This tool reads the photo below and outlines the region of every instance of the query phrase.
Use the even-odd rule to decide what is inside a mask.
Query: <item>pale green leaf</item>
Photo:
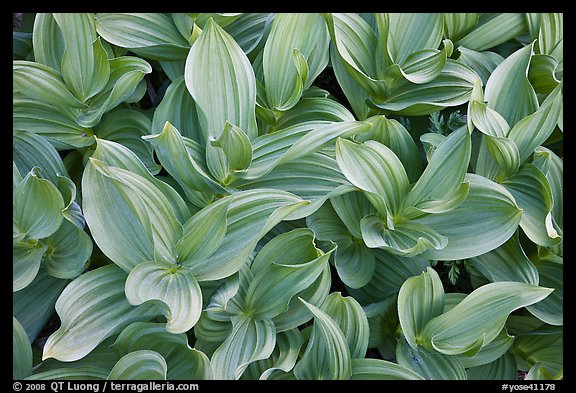
[[[276,341],[276,330],[273,322],[269,320],[256,320],[250,317],[243,315],[231,316],[232,324],[232,331],[221,346],[218,347],[211,358],[211,363],[214,373],[215,379],[226,380],[239,379],[250,363],[267,358],[272,354]]]
[[[506,329],[502,329],[500,333],[493,341],[488,344],[483,346],[481,350],[475,355],[470,357],[465,355],[458,355],[459,359],[465,368],[477,367],[491,363],[504,356],[513,345],[515,337],[509,335]]]
[[[310,121],[350,122],[355,120],[354,116],[346,107],[329,97],[320,96],[322,97],[304,97],[299,100],[297,104],[290,109],[282,113],[275,126],[276,129],[282,129],[305,122]]]
[[[34,167],[26,175],[14,191],[13,196],[13,226],[14,230],[23,235],[24,239],[30,240],[46,238],[55,232],[60,226],[63,220],[62,211],[64,208],[64,201],[56,186],[48,180],[40,177],[40,168]]]
[[[514,197],[518,205],[522,210],[522,217],[520,221],[520,226],[529,239],[538,244],[544,246],[552,246],[557,244],[562,240],[562,236],[557,232],[553,225],[551,212],[553,207],[554,202],[551,188],[545,175],[537,167],[530,163],[523,164],[516,174],[503,180],[501,183]]]
[[[49,336],[44,347],[42,356],[43,360],[49,358],[55,358],[62,361],[72,361],[80,359],[86,355],[105,339],[117,333],[132,322],[150,319],[158,314],[158,308],[152,305],[143,305],[136,307],[130,305],[124,294],[124,285],[127,275],[123,270],[114,265],[107,265],[83,274],[68,285],[57,300],[55,308],[61,321],[61,326]]]
[[[463,301],[447,312],[433,319],[427,323],[422,332],[426,347],[448,355],[467,353],[471,355],[478,352],[482,346],[490,343],[496,338],[504,326],[507,317],[512,311],[538,302],[550,294],[552,289],[536,286],[531,284],[514,282],[498,282],[484,285],[470,293]]]
[[[563,318],[564,304],[563,289],[564,275],[563,264],[560,264],[547,261],[540,261],[537,265],[538,272],[540,279],[540,285],[555,289],[546,299],[527,307],[528,311],[542,321],[550,325],[559,326],[563,326]]]
[[[247,57],[232,37],[213,21],[209,20],[199,37],[194,43],[188,54],[185,71],[185,83],[197,106],[201,128],[206,140],[212,134],[219,138],[227,121],[242,129],[252,141],[258,134],[255,115],[256,91],[256,84],[253,69]]]
[[[46,65],[59,72],[60,72],[62,60],[65,48],[64,40],[59,27],[51,13],[37,13],[34,19],[33,36],[33,42],[34,60],[39,63]]]
[[[119,360],[110,372],[107,378],[109,380],[166,380],[167,367],[165,359],[161,355],[154,351],[150,350],[138,350],[125,355]]]
[[[32,374],[32,349],[31,344],[23,327],[17,319],[13,315],[13,341],[12,345],[13,357],[12,367],[13,369],[13,380],[22,380]]]
[[[478,23],[474,29],[461,39],[456,42],[456,46],[463,46],[476,51],[483,51],[503,43],[519,35],[527,29],[527,26],[524,14],[520,13],[500,13],[498,14],[487,14],[483,20],[482,16],[478,19]]]
[[[47,273],[54,277],[62,279],[72,279],[82,274],[86,263],[92,254],[93,248],[92,240],[86,232],[75,225],[67,221],[63,221],[58,230],[53,234],[42,241],[48,247],[42,257],[43,263]]]
[[[56,368],[36,373],[25,379],[28,380],[36,380],[59,381],[84,380],[84,381],[91,380],[105,380],[109,373],[108,370],[103,369],[92,366],[81,366],[76,368]]]
[[[167,319],[166,330],[172,333],[183,333],[191,329],[199,319],[202,308],[202,295],[198,282],[186,267],[179,266],[169,262],[154,261],[139,263],[130,273],[126,281],[125,288],[126,297],[132,305],[137,306],[148,301],[160,301],[168,306],[168,310],[165,315]]]
[[[352,371],[351,380],[420,380],[424,379],[420,375],[408,368],[392,362],[380,359],[364,358],[352,359]]]
[[[349,379],[352,374],[352,361],[348,345],[347,340],[339,326],[332,318],[319,308],[300,299],[307,307],[314,316],[314,322],[309,340],[305,351],[301,358],[296,364],[294,368],[294,374],[297,380],[332,380]]]
[[[426,225],[448,239],[448,244],[440,250],[430,249],[423,253],[424,257],[436,260],[455,260],[468,258],[483,254],[501,245],[508,240],[516,230],[522,217],[521,211],[518,207],[512,194],[502,186],[481,176],[470,174],[465,174],[464,181],[470,183],[470,189],[467,197],[457,208],[443,213],[431,214],[414,220],[414,222]]]
[[[224,153],[227,166],[225,173],[228,175],[236,171],[246,170],[252,161],[252,146],[248,137],[241,129],[233,125],[227,121],[222,132],[218,138],[210,139],[210,146],[218,148]],[[208,161],[207,163],[210,168],[210,154],[207,155]]]
[[[443,13],[444,25],[444,36],[455,42],[466,35],[476,27],[479,17],[479,13]]]
[[[362,242],[356,239],[352,240],[349,236],[346,240],[338,241],[338,247],[335,252],[334,261],[334,265],[342,282],[349,287],[354,288],[358,288],[362,287],[368,283],[374,274],[376,260],[370,249]]]
[[[426,271],[418,276],[412,277],[405,281],[398,294],[398,315],[403,334],[407,342],[413,349],[417,350],[422,340],[421,334],[425,326],[429,321],[442,313],[444,309],[444,302],[445,298],[443,285],[437,272],[429,266]]]
[[[337,196],[333,197],[329,200],[334,210],[334,211],[350,233],[355,239],[361,239],[362,237],[360,223],[361,219],[367,215],[375,213],[375,207],[370,202],[363,192],[359,191],[353,191]],[[332,240],[339,240],[337,239],[329,239]]]
[[[563,228],[563,160],[551,150],[542,146],[535,149],[533,165],[540,169],[546,176],[552,190],[553,202],[554,202],[552,212],[553,218],[560,228]]]
[[[510,353],[507,353],[490,363],[483,365],[470,368],[466,371],[469,380],[516,380],[518,372],[516,362],[514,355]]]
[[[460,45],[457,49],[460,53],[460,56],[456,59],[460,62],[466,65],[475,71],[479,75],[483,85],[485,85],[491,74],[504,59],[502,56],[497,53],[489,51],[476,51]]]
[[[41,242],[33,241],[19,241],[13,244],[13,268],[13,292],[19,291],[31,284],[37,275],[41,265],[42,257],[48,247]]]
[[[535,54],[532,58],[528,75],[529,80],[537,93],[544,94],[549,94],[560,84],[560,80],[557,78],[556,73],[558,66],[558,61],[552,56],[544,54]]]
[[[66,176],[57,175],[57,182],[56,184],[64,200],[65,206],[62,212],[65,219],[80,229],[84,229],[85,225],[85,220],[80,205],[76,202],[77,196],[77,187],[73,180]]]
[[[269,33],[275,14],[271,13],[243,13],[234,18],[235,19],[225,26],[221,25],[235,40],[247,55],[258,51],[263,46]]]

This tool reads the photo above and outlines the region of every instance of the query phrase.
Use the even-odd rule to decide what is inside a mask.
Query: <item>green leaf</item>
[[[418,207],[421,203],[430,201],[447,199],[459,189],[466,173],[471,154],[471,139],[466,127],[461,127],[453,132],[436,148],[435,152],[423,173],[407,194],[406,198],[403,202],[403,207],[414,206]]]
[[[321,274],[333,250],[325,253],[314,246],[314,233],[306,228],[301,228],[279,235],[269,242],[261,251],[266,253],[267,259],[271,261],[265,267],[259,266],[259,262],[263,258],[254,261],[254,265],[258,270],[251,269],[256,273],[247,290],[245,297],[245,312],[257,319],[271,319],[287,310],[289,302],[293,296],[310,286]],[[310,246],[315,248],[315,253],[310,254]]]
[[[125,355],[119,360],[110,372],[107,378],[109,380],[166,380],[167,367],[165,359],[161,355],[154,351],[150,350],[138,350]]]
[[[447,312],[429,321],[422,331],[422,335],[425,340],[424,346],[444,354],[453,355],[467,353],[471,355],[478,352],[482,346],[490,343],[498,336],[504,325],[509,314],[515,310],[538,302],[550,294],[552,289],[540,287],[531,284],[514,282],[498,282],[484,285],[470,293],[463,301]]]
[[[243,130],[251,140],[255,138],[258,132],[255,118],[256,84],[253,69],[247,57],[231,36],[213,21],[209,20],[203,31],[193,45],[188,54],[185,71],[185,83],[197,106],[198,114],[202,131],[207,141],[209,135],[220,136],[227,121]]]
[[[79,366],[81,367],[71,368],[65,367],[52,369],[37,373],[36,373],[25,379],[28,380],[44,380],[55,381],[86,380],[105,380],[108,375],[109,371],[99,368],[91,366]]]
[[[403,166],[401,162],[391,149],[375,141],[367,141],[361,145],[339,138],[336,143],[336,158],[343,173],[351,183],[362,190],[368,192],[367,197],[374,203],[370,194],[376,194],[380,197],[376,206],[380,214],[394,216],[399,213],[401,202],[408,192],[409,181]]]
[[[215,379],[226,380],[235,379],[239,379],[250,363],[267,358],[272,354],[276,341],[276,330],[273,322],[269,320],[257,320],[245,315],[236,315],[231,317],[232,325],[232,330],[224,342],[216,350],[211,359],[211,363]]]
[[[218,138],[210,139],[210,146],[206,146],[208,151],[211,147],[219,148],[225,157],[224,174],[228,176],[236,171],[241,171],[247,169],[252,160],[252,146],[248,137],[241,129],[233,125],[227,121],[225,125],[222,133]],[[206,155],[208,159],[207,163],[212,173],[215,173],[211,166],[211,162],[210,158],[215,156],[211,154]]]
[[[24,379],[32,374],[32,349],[31,344],[23,327],[17,319],[13,315],[13,343],[12,347],[13,353],[13,380],[20,380]]]
[[[57,175],[57,182],[56,184],[60,192],[64,199],[65,207],[62,211],[64,218],[81,230],[85,228],[85,220],[80,205],[76,202],[77,196],[76,190],[77,192],[76,184],[69,177]]]
[[[43,263],[47,273],[54,277],[62,279],[72,279],[82,274],[86,263],[92,254],[93,248],[92,240],[86,232],[70,222],[63,221],[58,230],[53,234],[42,241],[48,247],[42,257]]]
[[[369,327],[367,317],[361,305],[353,297],[349,296],[343,297],[340,292],[332,292],[324,301],[321,306],[321,310],[325,312],[339,327],[346,338],[352,359],[365,357],[367,352],[369,337]]]
[[[96,32],[94,14],[88,13],[54,13],[53,16],[59,27],[65,43],[61,69],[62,77],[66,84],[78,99],[83,102],[101,91],[107,83],[110,73],[110,66],[104,49]]]
[[[477,24],[479,17],[479,13],[443,13],[444,25],[444,36],[455,42],[467,34],[475,28]]]
[[[444,309],[444,289],[438,273],[429,266],[426,271],[418,276],[412,277],[405,281],[398,294],[398,315],[403,334],[407,342],[413,349],[417,349],[422,341],[422,331],[428,322],[442,313]]]
[[[512,281],[523,282],[535,285],[539,285],[539,276],[537,268],[526,255],[520,243],[518,232],[502,245],[488,252],[469,259],[469,263],[473,266],[492,282],[505,281]]]
[[[491,363],[504,356],[513,345],[515,337],[509,335],[506,329],[502,329],[499,335],[493,341],[488,344],[483,346],[481,350],[475,355],[471,357],[464,355],[457,355],[464,367],[469,368],[476,367]]]
[[[326,66],[328,62],[328,47],[330,39],[324,18],[321,14],[314,13],[302,14],[278,13],[272,22],[271,29],[264,46],[262,59],[264,82],[269,108],[278,111],[284,111],[293,107],[301,97],[303,90],[307,89]]]
[[[533,43],[518,50],[506,58],[493,72],[486,83],[485,92],[485,97],[488,107],[496,111],[506,120],[509,125],[514,125],[521,119],[535,112],[538,108],[538,101],[534,90],[528,79],[528,71],[533,49]]]
[[[64,38],[56,21],[51,13],[37,13],[34,19],[33,36],[32,43],[35,62],[43,64],[59,72],[60,72],[62,60],[65,48]]]
[[[198,282],[187,268],[176,265],[172,263],[160,261],[154,261],[140,263],[129,273],[125,286],[126,297],[132,305],[137,306],[150,300],[159,301],[167,305],[168,310],[165,314],[167,319],[166,330],[172,333],[183,333],[191,329],[199,319],[202,308],[202,294]]]
[[[173,61],[185,59],[190,47],[189,43],[180,33],[171,18],[161,13],[98,13],[95,17],[96,29],[98,34],[107,41],[122,48],[126,48],[144,57],[161,61]]]
[[[355,239],[362,239],[360,222],[363,217],[370,214],[375,213],[375,209],[363,192],[359,191],[354,191],[330,198],[330,202],[335,212],[346,228]],[[338,240],[336,237],[332,240]]]
[[[376,260],[370,249],[362,242],[349,238],[338,242],[338,248],[335,253],[334,262],[338,275],[345,285],[352,288],[358,288],[362,287],[368,283],[374,274]]]
[[[38,167],[34,167],[24,178],[14,191],[13,196],[13,231],[21,235],[23,239],[28,240],[42,239],[51,235],[59,228],[63,220],[62,211],[64,207],[64,201],[61,194],[53,183],[40,177],[40,171]]]
[[[401,337],[396,348],[396,356],[398,364],[403,367],[411,370],[419,375],[424,379],[431,380],[466,380],[467,376],[464,367],[457,357],[453,356],[449,356],[435,351],[428,350],[422,347],[412,348],[403,337]]]
[[[312,121],[347,122],[355,120],[354,116],[346,107],[329,97],[320,96],[322,97],[302,97],[294,107],[282,113],[276,124],[275,128],[279,130],[305,122]]]
[[[158,314],[158,308],[152,305],[143,305],[136,307],[130,305],[124,294],[124,285],[127,275],[123,270],[114,265],[108,265],[85,273],[71,282],[65,289],[57,300],[55,308],[61,321],[61,327],[49,336],[44,347],[42,359],[53,358],[63,361],[74,361],[82,358],[97,346],[102,341],[120,331],[132,322],[150,319]]]
[[[380,359],[364,358],[352,359],[352,371],[351,380],[422,380],[422,377],[410,369],[389,361]]]
[[[514,197],[518,205],[523,211],[520,226],[529,239],[538,244],[544,246],[552,246],[557,244],[562,240],[562,236],[557,232],[553,225],[551,212],[554,202],[551,188],[546,177],[537,167],[530,163],[523,164],[516,174],[500,182]]]
[[[13,85],[14,89],[20,92],[25,96],[44,103],[48,103],[62,109],[66,113],[72,113],[70,108],[84,108],[86,105],[77,99],[68,89],[64,81],[56,70],[42,64],[23,60],[13,61]]]
[[[151,129],[151,134],[157,134],[161,133],[167,121],[171,123],[176,129],[180,130],[183,136],[205,145],[205,138],[200,125],[197,112],[196,105],[186,87],[184,73],[183,73],[171,82],[166,91],[162,99],[154,111]]]
[[[352,374],[352,361],[346,337],[335,321],[323,311],[317,307],[300,299],[307,307],[314,316],[314,322],[311,334],[305,351],[301,358],[296,364],[294,368],[294,374],[297,380],[332,380],[349,379]]]
[[[560,84],[560,80],[556,76],[556,72],[558,68],[558,61],[553,56],[542,54],[535,54],[532,58],[528,75],[529,80],[537,93],[544,94],[549,94]]]
[[[44,138],[32,132],[14,130],[12,138],[12,158],[20,173],[28,173],[33,167],[38,166],[42,171],[42,175],[48,180],[57,185],[58,183],[58,174],[65,176],[67,175],[66,169],[56,149]]]
[[[235,40],[247,55],[258,51],[263,45],[263,43],[268,35],[270,30],[271,24],[275,16],[273,13],[244,13],[237,16],[231,23],[224,26],[220,24]]]
[[[241,191],[227,197],[232,200],[227,212],[227,227],[225,236],[220,245],[213,254],[201,260],[197,260],[190,268],[195,277],[201,282],[215,280],[227,277],[237,272],[246,263],[257,243],[270,229],[283,220],[293,211],[307,203],[294,195],[280,190],[264,189]],[[211,209],[210,205],[205,209]]]
[[[551,150],[542,146],[535,149],[533,164],[545,174],[552,191],[553,201],[553,207],[552,212],[553,218],[559,227],[563,229],[563,160],[559,157]]]
[[[564,278],[563,264],[560,264],[547,261],[540,261],[537,265],[538,272],[540,279],[540,285],[555,289],[546,299],[527,307],[528,311],[542,321],[550,325],[559,326],[563,326],[563,312],[564,308],[563,287]]]
[[[460,56],[456,59],[460,62],[466,65],[475,71],[479,75],[483,85],[485,85],[491,74],[504,59],[502,56],[497,53],[489,51],[475,51],[460,45],[457,49],[460,53]]]
[[[470,368],[466,370],[469,380],[516,380],[518,372],[515,358],[512,353],[507,353],[490,363]]]
[[[467,197],[457,208],[443,213],[432,214],[415,219],[413,222],[425,225],[448,239],[448,244],[442,249],[428,249],[422,254],[425,258],[437,260],[456,260],[468,258],[483,254],[496,248],[508,240],[516,230],[521,219],[521,211],[518,207],[512,194],[502,186],[481,176],[470,174],[465,174],[464,181],[470,183],[470,189]]]
[[[33,55],[32,47],[33,43],[33,34],[31,33],[13,31],[12,44],[13,42],[13,49],[12,56],[13,60],[26,60],[29,56]]]
[[[208,379],[212,379],[212,372],[209,360],[203,352],[190,348],[186,334],[182,333],[171,333],[166,331],[166,324],[150,322],[134,322],[121,331],[111,347],[119,356],[124,356],[135,351],[146,350],[151,350],[157,352],[165,359],[167,366],[166,380],[179,380],[183,379],[194,380],[199,379],[203,380]]]
[[[456,42],[456,46],[463,46],[476,51],[480,52],[506,42],[514,38],[519,35],[527,29],[527,25],[525,19],[524,14],[520,13],[502,13],[498,14],[488,14],[485,18],[479,17],[478,23],[474,29],[461,39]]]

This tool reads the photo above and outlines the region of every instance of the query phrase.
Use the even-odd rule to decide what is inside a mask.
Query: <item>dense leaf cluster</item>
[[[13,379],[516,379],[522,371],[528,379],[563,379],[563,15],[551,13],[291,14],[26,13],[13,37]]]

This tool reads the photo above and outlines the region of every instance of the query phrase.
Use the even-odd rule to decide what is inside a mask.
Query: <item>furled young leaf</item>
[[[32,348],[26,332],[18,320],[13,315],[13,341],[12,345],[13,355],[13,380],[22,380],[32,374]]]
[[[551,293],[553,289],[535,286],[531,284],[514,282],[498,282],[484,285],[474,291],[452,309],[428,322],[422,331],[422,335],[425,341],[424,346],[444,354],[453,355],[466,353],[472,355],[477,352],[485,345],[493,341],[503,328],[509,314],[516,309],[530,305],[543,299]]]
[[[211,362],[215,379],[239,379],[250,363],[267,358],[272,354],[276,341],[276,330],[273,322],[269,320],[257,320],[245,315],[231,316],[232,324],[232,331],[222,345],[218,347],[212,357]]]
[[[248,137],[241,129],[233,125],[227,121],[222,132],[218,138],[210,138],[209,143],[206,147],[207,151],[214,150],[220,150],[220,153],[207,153],[207,163],[212,174],[223,182],[229,181],[230,177],[235,172],[247,169],[252,160],[252,146]],[[215,158],[218,164],[213,163]],[[220,174],[217,173],[223,170]]]
[[[259,270],[255,271],[255,275],[248,288],[245,299],[246,305],[246,312],[258,320],[263,319],[271,319],[285,311],[292,297],[312,284],[322,272],[327,263],[332,251],[325,253],[316,248],[316,254],[310,258],[310,252],[305,252],[303,256],[299,259],[298,254],[301,249],[310,249],[310,242],[314,246],[314,235],[312,231],[306,228],[294,230],[278,236],[268,243],[262,250],[272,261],[264,267],[260,267],[258,261],[253,262]],[[290,250],[276,255],[274,248],[283,243],[280,249]],[[286,248],[289,243],[290,247]]]
[[[96,29],[99,35],[107,41],[122,48],[127,48],[145,57],[157,60],[167,61],[184,60],[190,47],[188,41],[180,34],[173,21],[167,16],[161,13],[100,13],[95,15]]]
[[[267,100],[271,110],[284,111],[293,107],[301,97],[303,90],[307,89],[328,63],[328,46],[330,41],[327,27],[323,16],[317,13],[299,14],[280,13],[275,16],[271,26],[271,30],[264,46],[262,59],[264,82]],[[306,72],[301,71],[302,63]]]
[[[47,246],[46,251],[42,257],[43,263],[47,273],[54,277],[62,279],[72,279],[82,274],[86,263],[92,254],[93,248],[92,240],[86,232],[68,221],[63,221],[58,230],[50,236],[41,241]]]
[[[198,282],[186,267],[179,266],[172,263],[162,261],[142,262],[134,268],[128,276],[125,287],[126,297],[132,305],[137,306],[148,301],[159,301],[167,305],[168,309],[165,315],[167,319],[166,330],[173,333],[183,333],[191,329],[198,320],[202,309],[202,294]]]
[[[128,275],[116,265],[107,265],[83,274],[71,282],[61,294],[56,303],[56,310],[62,322],[58,330],[51,334],[44,347],[42,359],[53,358],[63,361],[73,361],[82,358],[106,338],[118,332],[131,323],[136,321],[150,319],[158,314],[158,308],[153,305],[146,304],[136,307],[130,305],[124,294],[124,283]]]
[[[119,360],[110,372],[107,379],[114,380],[166,380],[167,367],[165,359],[161,355],[154,351],[150,350],[138,350],[125,355]]]
[[[75,183],[69,177],[65,176],[57,175],[57,182],[56,184],[64,200],[65,206],[62,212],[65,219],[80,229],[84,229],[85,225],[85,220],[80,205],[76,202],[77,196],[77,188]]]
[[[185,72],[185,83],[196,103],[201,127],[206,140],[209,135],[220,136],[227,121],[238,127],[246,133],[251,140],[257,136],[257,131],[255,114],[256,86],[254,72],[248,59],[234,39],[212,20],[209,20],[200,36],[194,43],[188,54]]]
[[[417,349],[422,341],[422,331],[428,322],[442,313],[444,309],[444,289],[438,273],[433,269],[429,267],[426,272],[405,281],[398,294],[398,315],[403,334],[406,340],[412,348]]]
[[[294,374],[297,380],[321,380],[326,379],[330,380],[349,379],[352,374],[352,359],[346,338],[339,327],[334,320],[318,307],[301,300],[314,316],[314,323],[310,337],[307,345],[306,350],[294,368]]]
[[[16,186],[13,195],[13,231],[24,239],[29,240],[35,240],[47,237],[54,233],[60,226],[63,220],[62,211],[64,207],[64,201],[56,186],[48,180],[41,178],[41,172],[37,166],[27,173],[20,184]]]

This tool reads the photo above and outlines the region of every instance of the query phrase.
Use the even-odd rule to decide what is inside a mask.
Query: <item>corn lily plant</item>
[[[13,33],[13,379],[63,379],[284,379],[563,379],[563,13],[431,13],[423,14],[285,13],[40,13],[21,15],[21,27]]]

